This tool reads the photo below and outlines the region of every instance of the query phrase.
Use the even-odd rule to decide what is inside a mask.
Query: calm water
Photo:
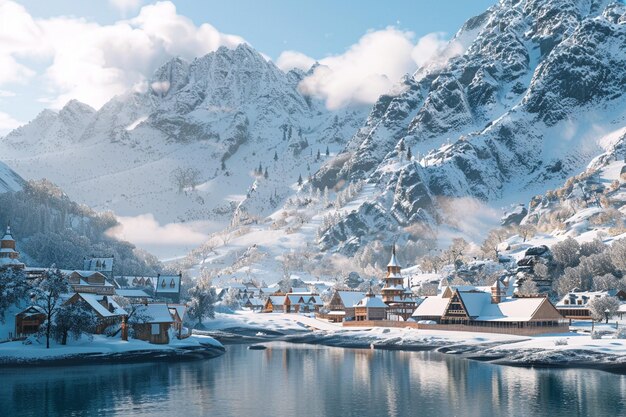
[[[88,366],[16,370],[0,369],[0,416],[263,416],[461,416],[626,416],[626,377],[593,370],[536,370],[497,366],[433,353],[357,350],[276,343],[264,351],[250,351],[244,346],[227,346],[227,353],[218,359],[186,363]]]

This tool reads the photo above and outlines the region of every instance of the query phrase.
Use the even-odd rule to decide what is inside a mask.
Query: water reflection
[[[592,370],[537,370],[496,366],[428,352],[407,352],[356,350],[301,345],[271,344],[266,351],[248,351],[245,346],[228,346],[227,354],[215,360],[170,364],[114,365],[12,370],[0,369],[0,414],[10,416],[90,416],[94,415],[145,416],[200,415],[223,416],[288,416],[301,415],[332,416],[475,416],[496,415],[519,416],[617,416],[626,414],[624,395],[626,377]]]

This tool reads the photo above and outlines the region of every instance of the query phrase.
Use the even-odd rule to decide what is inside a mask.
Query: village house
[[[15,332],[13,337],[19,338],[33,334],[38,332],[39,328],[46,320],[46,315],[43,309],[37,306],[30,306],[15,315]]]
[[[320,298],[316,295],[308,293],[287,293],[283,303],[285,313],[301,313],[318,312],[323,303]]]
[[[556,305],[557,310],[561,313],[562,316],[571,320],[592,320],[591,312],[590,312],[588,304],[592,299],[610,296],[618,298],[622,304],[618,312],[620,319],[626,311],[626,292],[614,289],[613,290],[597,291],[583,291],[575,288],[574,290],[565,295]]]
[[[336,290],[333,294],[328,304],[327,308],[328,312],[320,317],[326,318],[332,322],[339,322],[353,320],[355,316],[355,305],[366,296],[366,293],[358,291],[340,291]]]
[[[106,276],[100,272],[94,271],[75,270],[75,271],[63,271],[65,272],[69,272],[68,280],[73,290],[79,293],[88,293],[111,296],[115,294],[115,288],[111,283],[107,281]]]
[[[248,308],[254,311],[259,311],[263,310],[265,303],[262,299],[253,297],[252,297],[250,298],[249,298],[244,302],[243,307]]]
[[[157,282],[155,288],[155,298],[162,299],[166,299],[172,302],[176,303],[180,303],[180,294],[181,286],[182,274],[179,273],[178,275],[157,275]]]
[[[166,303],[155,303],[139,306],[136,314],[144,316],[148,318],[145,322],[131,324],[134,331],[134,338],[146,341],[153,344],[168,344],[170,340],[170,330],[178,335],[180,331],[179,323],[183,323],[175,307],[170,308]]]
[[[567,323],[558,311],[550,302],[547,297],[506,297],[506,286],[498,279],[491,288],[491,294],[483,291],[460,291],[456,289],[451,293],[444,291],[441,295],[428,297],[417,307],[411,318],[421,324],[430,325],[434,328],[444,330],[488,332],[527,335],[547,333],[560,333],[569,331]]]
[[[269,313],[276,312],[285,312],[284,308],[285,296],[283,295],[276,296],[269,296],[265,302],[263,312]]]
[[[113,280],[113,274],[114,256],[108,257],[92,257],[83,259],[83,270],[88,271],[96,271],[101,273],[106,276],[108,280]]]
[[[130,289],[115,289],[115,294],[122,297],[126,298],[130,302],[134,304],[145,304],[154,300],[152,297],[142,289]]]
[[[387,313],[387,319],[392,320],[401,320],[406,321],[414,312],[417,304],[417,300],[410,289],[404,285],[404,279],[401,274],[401,266],[397,260],[395,246],[395,244],[392,249],[392,254],[389,262],[387,266],[387,274],[383,280],[384,284],[381,290],[382,300],[388,306]]]
[[[355,321],[386,320],[388,306],[383,302],[381,298],[377,297],[369,290],[365,297],[356,304],[355,305]]]
[[[70,304],[81,301],[90,309],[97,318],[98,322],[95,331],[96,334],[102,334],[107,327],[121,323],[123,317],[129,315],[111,296],[89,293],[74,293],[66,302],[66,304]]]

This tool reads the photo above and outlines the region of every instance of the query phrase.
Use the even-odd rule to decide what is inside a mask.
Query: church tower
[[[0,268],[7,267],[23,268],[25,265],[18,261],[19,256],[19,252],[16,251],[16,243],[11,233],[10,226],[7,226],[6,233],[0,241]]]
[[[402,300],[405,292],[403,284],[403,279],[401,275],[401,267],[396,258],[395,244],[392,249],[392,253],[391,258],[387,266],[387,273],[384,279],[384,285],[381,291],[383,301],[388,304]]]

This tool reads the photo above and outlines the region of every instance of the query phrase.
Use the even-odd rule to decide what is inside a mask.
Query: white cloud
[[[189,59],[206,54],[222,46],[233,47],[245,41],[240,37],[221,33],[209,24],[196,25],[189,19],[178,14],[173,3],[166,1],[142,7],[136,17],[104,26],[81,18],[67,17],[58,17],[43,19],[33,18],[24,7],[12,1],[0,0],[0,86],[16,82],[24,82],[34,77],[40,77],[46,87],[46,95],[41,101],[50,103],[55,107],[61,107],[69,100],[74,98],[98,108],[114,95],[133,89],[145,88],[145,82],[154,69],[171,57],[178,56]]]
[[[142,3],[142,0],[109,0],[109,4],[118,10],[125,16],[130,12],[137,10]]]
[[[437,53],[443,50],[447,43],[442,34],[434,33],[421,37],[415,45],[413,41],[413,33],[397,29],[392,26],[382,30],[369,32],[362,37],[343,54],[330,56],[320,60],[320,65],[313,74],[302,81],[300,88],[304,92],[325,100],[328,108],[334,109],[354,103],[372,104],[382,94],[388,92],[405,74],[414,72],[418,67],[430,62]],[[292,51],[286,51],[277,59],[277,64],[281,69],[302,68],[315,61],[305,55]]]
[[[0,112],[0,137],[3,136],[19,126],[23,124],[13,118],[9,115],[3,112]]]
[[[314,59],[302,53],[295,51],[288,50],[281,53],[281,54],[276,61],[276,65],[282,70],[286,72],[292,69],[299,69],[304,71],[308,71],[315,62]]]
[[[196,246],[205,241],[208,235],[196,231],[189,225],[178,223],[171,223],[164,225],[160,225],[152,213],[148,213],[134,217],[118,217],[120,225],[113,227],[107,232],[110,236],[129,241],[139,246],[152,245],[170,246],[183,245]]]

